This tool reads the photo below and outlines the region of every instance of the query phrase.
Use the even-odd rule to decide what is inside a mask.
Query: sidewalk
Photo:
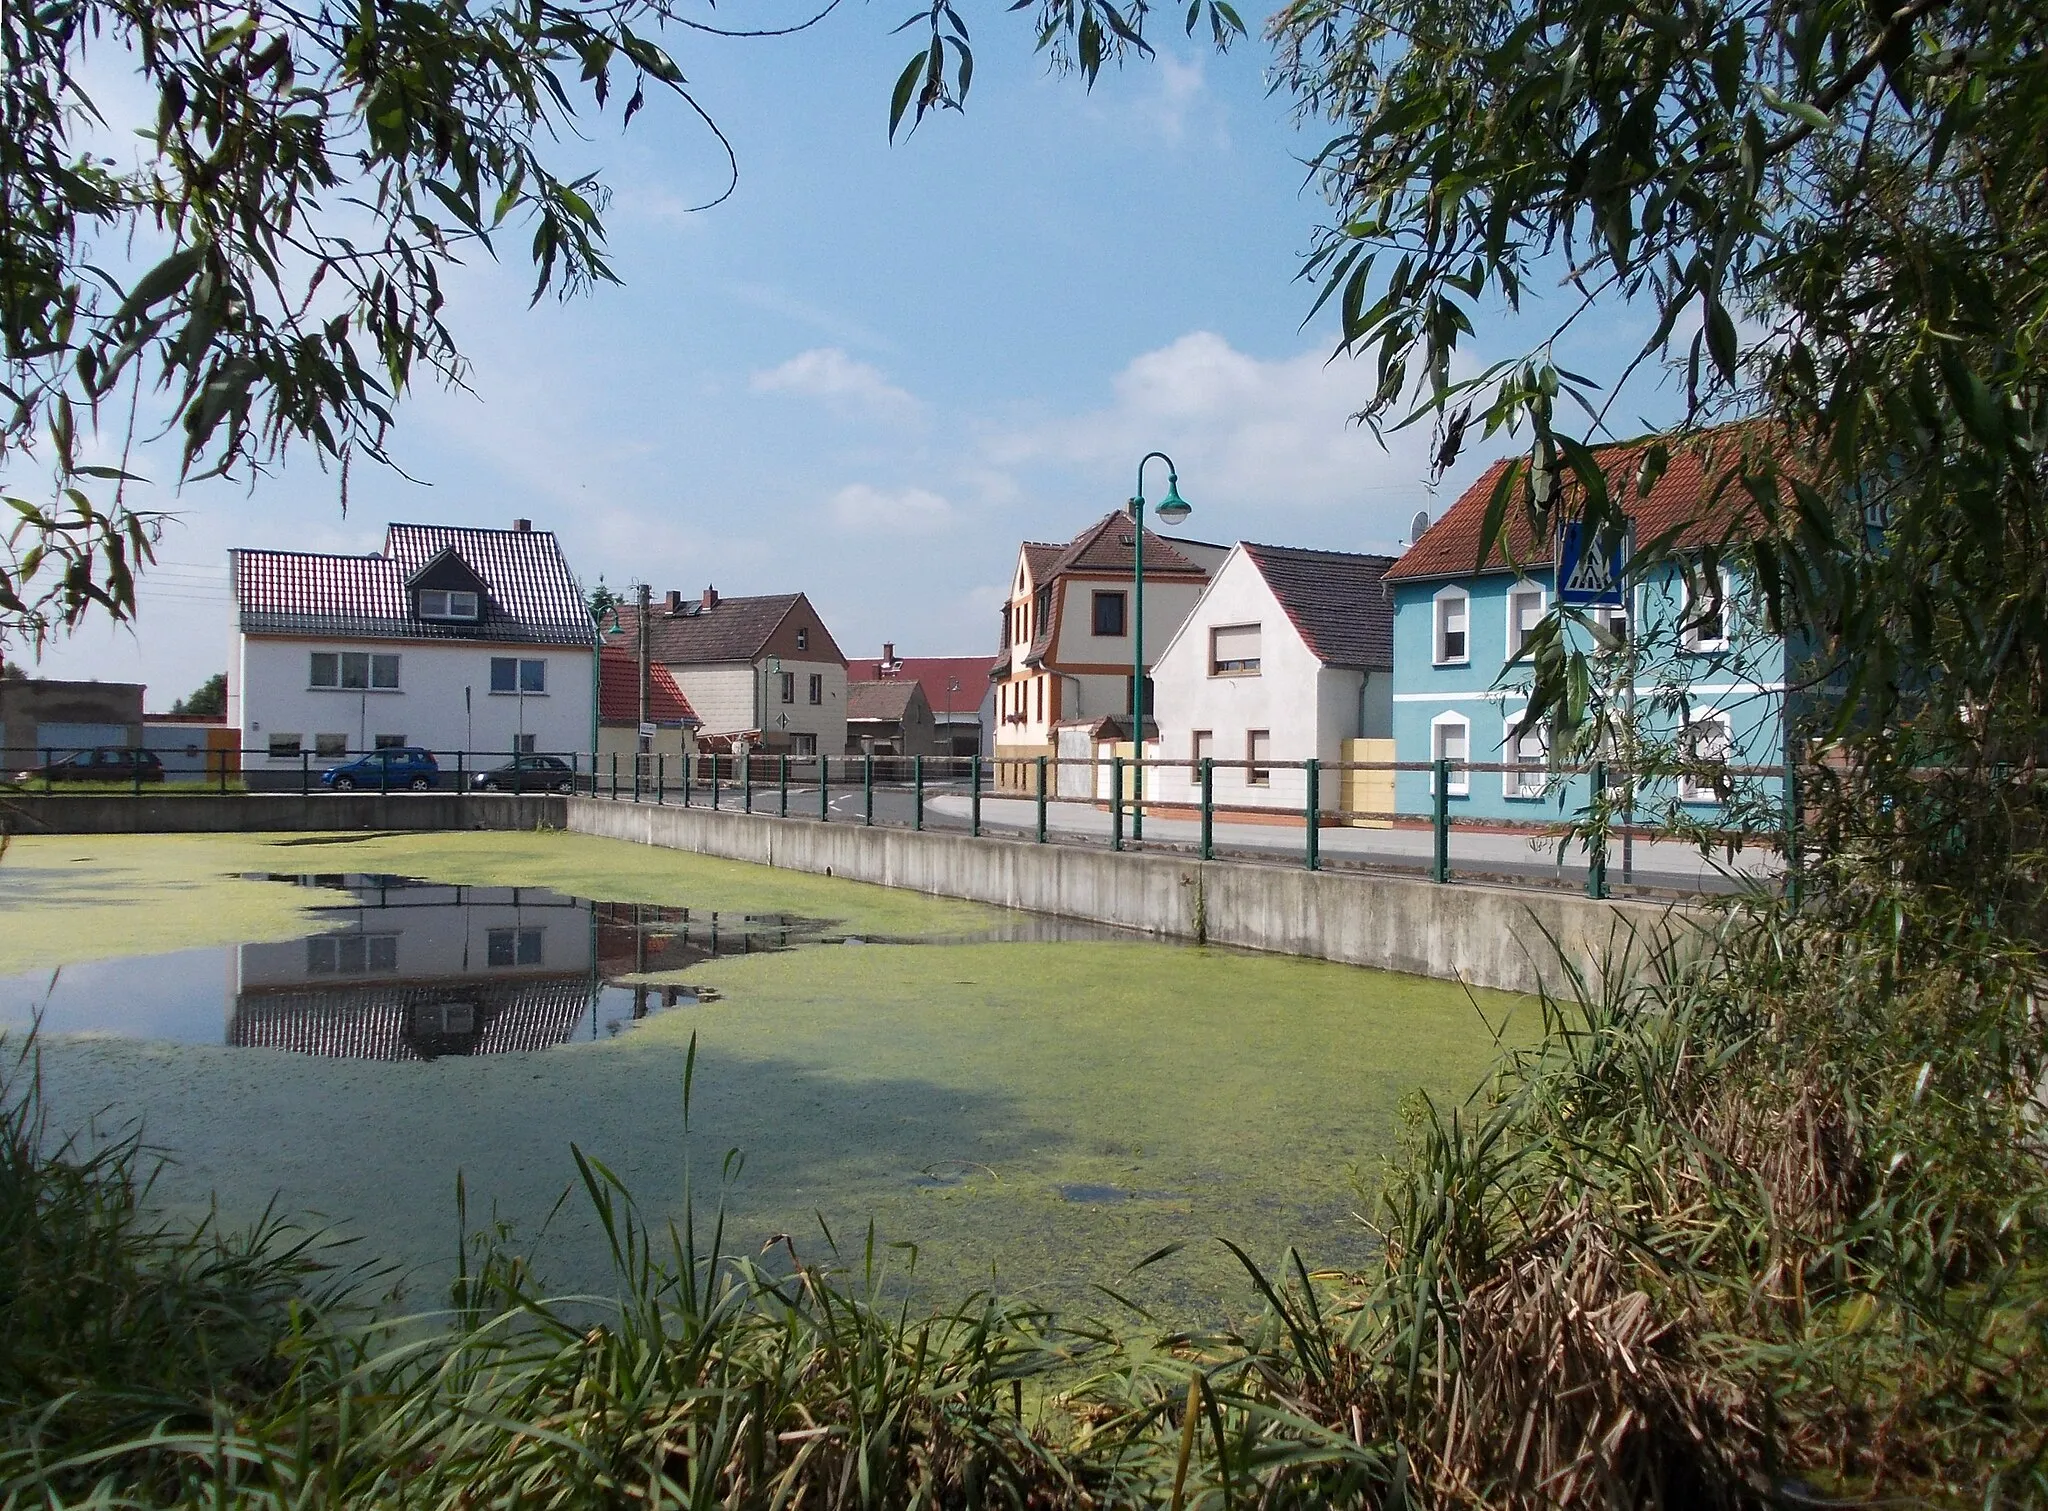
[[[1673,841],[1636,839],[1633,848],[1633,885],[1690,892],[1730,892],[1753,879],[1774,877],[1782,867],[1778,857],[1763,849],[1744,851],[1731,863],[1725,856],[1703,857],[1695,847]],[[1560,865],[1554,841],[1507,834],[1454,830],[1449,843],[1452,870],[1582,886],[1587,875],[1583,852],[1576,850]],[[1320,829],[1320,854],[1326,864],[1359,864],[1426,872],[1433,857],[1433,836],[1427,829],[1362,829],[1345,827]],[[1274,860],[1303,858],[1305,833],[1301,828],[1230,822],[1220,818],[1213,825],[1214,849]],[[1087,802],[1048,803],[1048,833],[1070,841],[1108,844],[1111,814]],[[983,828],[1030,832],[1036,829],[1036,805],[1032,800],[983,796]],[[1200,842],[1198,820],[1146,817],[1146,844],[1193,848]],[[971,800],[962,792],[927,795],[927,818],[942,816],[947,829],[967,824]],[[1607,859],[1611,886],[1625,885],[1618,841]],[[1129,844],[1129,814],[1124,834]]]

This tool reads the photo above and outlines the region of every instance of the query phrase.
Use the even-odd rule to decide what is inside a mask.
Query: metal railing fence
[[[549,792],[836,823],[1026,835],[1035,843],[1106,844],[1109,849],[1190,853],[1202,860],[1247,857],[1271,861],[1283,847],[1246,841],[1251,826],[1300,825],[1294,860],[1309,870],[1375,865],[1373,859],[1328,853],[1325,835],[1340,828],[1429,829],[1426,871],[1439,884],[1456,880],[1451,839],[1472,832],[1580,843],[1587,894],[1607,897],[1614,851],[1673,838],[1798,857],[1798,790],[1782,765],[1731,765],[1715,768],[1725,782],[1772,778],[1783,783],[1782,824],[1772,828],[1718,827],[1706,819],[1678,831],[1633,818],[1587,837],[1557,801],[1558,782],[1591,779],[1592,789],[1612,788],[1619,778],[1605,762],[1566,765],[1464,761],[1175,760],[1108,757],[854,756],[700,753],[680,758],[575,752],[431,750],[431,768],[378,751],[221,747],[178,750],[106,746],[84,751],[50,746],[0,749],[0,790],[21,794],[288,793]],[[1555,815],[1528,818],[1472,811],[1475,782],[1498,776],[1504,793]],[[1402,809],[1397,786],[1402,774],[1425,776],[1426,807]],[[1081,810],[1106,816],[1100,832],[1065,820]],[[1146,821],[1193,826],[1184,834],[1145,834]],[[1377,778],[1375,806],[1350,806],[1368,782]],[[1218,824],[1238,828],[1230,843],[1218,836]],[[1236,794],[1219,798],[1219,778]]]

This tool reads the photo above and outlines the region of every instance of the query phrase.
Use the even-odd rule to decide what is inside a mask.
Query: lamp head
[[[1169,473],[1168,489],[1165,496],[1157,507],[1158,517],[1167,524],[1179,524],[1191,514],[1191,507],[1177,492],[1177,474]]]

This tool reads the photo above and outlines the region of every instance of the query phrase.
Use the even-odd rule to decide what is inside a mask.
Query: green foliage
[[[171,710],[172,714],[217,717],[225,715],[226,699],[226,673],[215,673],[188,697],[176,700]]]
[[[1917,757],[1980,767],[2037,759],[2048,701],[2048,373],[2039,339],[2048,310],[2048,240],[2041,235],[2048,104],[2041,9],[2015,0],[1914,0],[1879,6],[1735,0],[1671,8],[1657,0],[1295,0],[1273,22],[1287,78],[1306,112],[1336,126],[1318,162],[1334,212],[1310,267],[1341,317],[1343,345],[1376,360],[1366,419],[1397,420],[1418,384],[1447,464],[1474,430],[1530,427],[1533,459],[1496,500],[1494,538],[1518,515],[1548,537],[1532,478],[1554,468],[1594,528],[1615,528],[1695,426],[1730,415],[1756,416],[1708,465],[1725,549],[1747,563],[1769,623],[1811,646],[1829,714],[1812,732],[1865,772],[1864,736],[1912,727]],[[1586,443],[1606,435],[1616,375],[1578,376],[1551,359],[1555,340],[1595,308],[1627,302],[1651,315],[1649,335],[1627,366],[1668,363],[1685,386],[1686,421],[1632,478],[1604,478]],[[1468,378],[1454,376],[1453,357],[1494,302],[1520,311],[1543,258],[1572,270],[1529,351]],[[1541,699],[1567,712],[1570,652],[1536,668]],[[1638,569],[1669,553],[1669,542],[1646,542]]]

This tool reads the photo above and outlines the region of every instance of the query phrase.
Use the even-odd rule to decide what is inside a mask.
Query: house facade
[[[1102,518],[1065,545],[1028,542],[1021,547],[1002,618],[1001,641],[993,677],[997,786],[1024,792],[1035,782],[1035,758],[1061,755],[1060,728],[1098,727],[1104,718],[1128,717],[1131,703],[1136,525],[1120,510]],[[1147,529],[1144,538],[1144,638],[1147,670],[1191,611],[1230,547],[1159,535]]]
[[[740,745],[755,752],[802,757],[845,750],[847,660],[804,593],[728,598],[709,586],[695,600],[671,590],[650,605],[648,631],[651,658],[664,664],[700,721],[699,737],[728,750]],[[638,610],[634,605],[619,606],[620,645],[635,645]]]
[[[522,520],[505,530],[394,523],[379,553],[355,556],[244,549],[229,552],[236,611],[226,724],[240,731],[245,773],[258,786],[265,772],[298,774],[305,762],[329,762],[384,746],[415,745],[441,753],[588,752],[593,714],[592,620],[555,536]]]
[[[1641,734],[1701,762],[1702,776],[1642,789],[1638,809],[1675,798],[1687,812],[1707,820],[1724,805],[1729,787],[1706,776],[1716,766],[1775,766],[1785,756],[1788,649],[1782,638],[1765,632],[1745,579],[1724,567],[1718,603],[1698,578],[1698,549],[1742,525],[1747,506],[1717,484],[1742,437],[1728,427],[1675,454],[1648,496],[1635,497],[1635,482],[1646,441],[1601,448],[1595,453],[1615,495],[1627,499],[1636,539],[1670,538],[1677,556],[1626,588],[1624,606],[1583,611],[1611,636],[1601,664],[1611,668],[1602,695],[1631,705]],[[1591,796],[1589,774],[1551,779],[1549,741],[1543,730],[1513,734],[1527,707],[1528,666],[1515,661],[1527,636],[1556,608],[1554,549],[1517,520],[1513,565],[1496,550],[1475,570],[1488,502],[1511,462],[1496,462],[1387,573],[1394,594],[1395,680],[1392,723],[1400,762],[1498,763],[1516,768],[1502,773],[1453,770],[1446,790],[1455,817],[1485,820],[1539,820],[1583,808]],[[1432,811],[1433,774],[1417,770],[1398,773],[1396,802],[1404,814]],[[1569,619],[1564,630],[1575,646],[1592,649],[1594,632]],[[1758,790],[1767,795],[1780,790],[1777,778],[1764,778]]]
[[[1231,762],[1213,773],[1212,799],[1217,805],[1272,809],[1298,818],[1306,813],[1307,779],[1303,769],[1263,767],[1259,762],[1365,759],[1358,742],[1387,740],[1393,729],[1394,612],[1384,579],[1392,557],[1241,543],[1232,547],[1197,604],[1163,649],[1155,666],[1159,760],[1188,764],[1164,767],[1148,781],[1148,795],[1168,804],[1199,801],[1199,761]],[[1346,807],[1346,785],[1335,771],[1318,783],[1318,808],[1329,813]]]
[[[0,767],[28,767],[101,746],[139,747],[144,741],[144,685],[20,677],[0,675]]]
[[[987,753],[986,736],[994,726],[994,685],[990,679],[995,660],[987,656],[945,657],[898,657],[894,643],[885,643],[880,659],[851,661],[847,669],[851,685],[909,679],[918,682],[938,731],[940,748],[931,753],[963,757]]]

